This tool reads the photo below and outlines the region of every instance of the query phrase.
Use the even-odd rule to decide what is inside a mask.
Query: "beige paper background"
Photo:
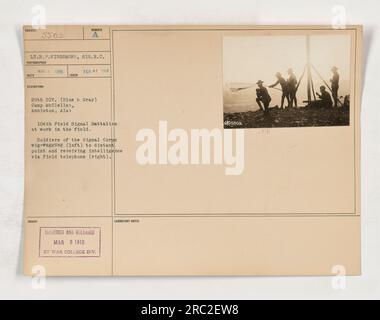
[[[90,90],[104,98],[104,102],[91,111],[79,107],[75,118],[116,120],[119,124],[114,133],[127,152],[117,156],[112,164],[106,161],[87,163],[34,162],[26,161],[26,205],[25,273],[30,274],[32,265],[47,265],[49,275],[328,275],[334,265],[345,265],[348,274],[360,274],[360,235],[359,134],[361,51],[361,27],[352,27],[344,31],[331,31],[324,27],[273,27],[236,26],[232,27],[111,27],[113,75],[112,83],[108,81],[91,83],[89,79],[79,79],[72,85],[58,85],[60,80],[39,79],[27,80],[26,84],[36,81],[45,85],[42,94],[66,91],[79,93]],[[235,35],[328,33],[343,32],[352,34],[352,92],[351,125],[347,127],[246,130],[246,165],[244,175],[237,177],[225,177],[223,167],[140,167],[135,164],[135,133],[142,128],[156,128],[159,120],[169,120],[169,128],[223,128],[222,37]],[[62,222],[83,226],[102,227],[104,233],[102,257],[90,263],[65,259],[39,259],[37,247],[39,226],[63,227]],[[27,114],[27,129],[26,150],[27,156],[31,122],[49,116],[33,115]],[[83,27],[71,26],[68,34],[80,37]],[[116,218],[120,214],[129,214],[140,221],[133,224],[125,217]],[[113,93],[112,107],[107,96],[101,92]],[[26,107],[28,112],[28,90],[26,90]],[[47,45],[54,51],[55,43]],[[139,215],[155,216],[150,218]]]

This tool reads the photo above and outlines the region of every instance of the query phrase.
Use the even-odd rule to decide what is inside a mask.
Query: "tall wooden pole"
[[[311,69],[310,50],[310,37],[311,36],[307,35],[306,42],[307,64],[307,92],[308,102],[310,103],[312,99],[311,88],[312,79],[311,78]]]

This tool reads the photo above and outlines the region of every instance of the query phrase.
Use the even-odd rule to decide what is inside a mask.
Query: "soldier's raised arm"
[[[269,86],[269,88],[272,88],[276,86],[280,83],[279,79],[275,84]]]

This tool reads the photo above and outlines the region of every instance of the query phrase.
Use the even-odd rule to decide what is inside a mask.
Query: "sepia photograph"
[[[351,36],[346,34],[331,34],[314,35],[280,36],[275,35],[227,37],[223,38],[223,78],[224,82],[223,93],[224,128],[251,128],[350,126],[351,48]]]

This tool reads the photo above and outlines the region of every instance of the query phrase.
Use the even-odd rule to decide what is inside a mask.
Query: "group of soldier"
[[[293,69],[289,69],[287,72],[289,78],[285,79],[280,72],[276,73],[277,81],[268,88],[274,88],[279,85],[280,85],[282,93],[281,102],[281,109],[284,109],[285,99],[288,104],[287,108],[298,108],[297,98],[297,94],[299,83]],[[339,88],[339,75],[337,66],[331,69],[333,75],[330,81],[331,85],[332,98],[325,85],[320,87],[320,93],[315,93],[318,95],[319,99],[316,104],[320,107],[327,108],[337,107],[339,100],[338,94]],[[270,103],[272,99],[262,80],[257,81],[258,88],[256,90],[257,99],[256,100],[261,110],[262,110],[266,113],[268,112]]]

